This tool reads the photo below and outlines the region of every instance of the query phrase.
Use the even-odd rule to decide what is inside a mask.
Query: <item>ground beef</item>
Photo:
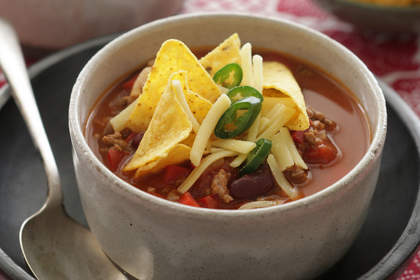
[[[328,137],[327,136],[326,130],[324,129],[317,128],[313,126],[310,126],[304,133],[304,138],[307,143],[312,145],[315,146],[320,144],[327,140]]]
[[[109,147],[113,147],[119,150],[127,152],[131,152],[132,150],[131,146],[124,140],[122,134],[119,132],[115,132],[115,133],[103,136],[102,139],[102,143],[106,145],[109,149]]]
[[[311,119],[312,123],[316,122],[317,124],[322,123],[323,127],[328,131],[333,131],[337,129],[337,124],[332,120],[327,118],[323,113],[319,112],[308,106],[307,109],[307,113],[309,118]]]
[[[293,184],[302,184],[306,182],[309,178],[309,174],[308,171],[305,170],[296,165],[293,166],[288,168],[284,171],[284,173],[285,175],[289,182],[290,182]]]
[[[228,188],[228,184],[229,180],[231,174],[224,170],[225,169],[220,169],[214,176],[212,180],[211,186],[211,190],[213,194],[217,194],[221,200],[222,200],[226,203],[230,203],[233,199],[229,192]]]
[[[306,150],[320,145],[324,143],[330,143],[329,134],[333,134],[338,128],[337,124],[333,121],[325,116],[323,113],[319,112],[308,106],[307,109],[307,113],[310,120],[310,127],[306,130],[302,132],[291,132],[296,134],[300,133],[301,136],[297,137],[294,137],[295,143],[300,154],[303,155]]]
[[[197,198],[206,196],[211,194],[211,190],[210,188],[214,175],[223,167],[224,163],[224,159],[221,159],[211,164],[203,173],[194,184],[190,191],[194,197],[198,197]]]
[[[216,175],[219,174],[220,170],[224,170],[224,172],[228,174],[227,179],[228,177],[226,186],[229,186],[233,180],[234,180],[238,177],[238,173],[237,169],[230,166],[231,160],[227,159],[221,159],[211,164],[199,178],[190,190],[191,193],[194,197],[199,198],[213,194],[212,187],[213,181]],[[218,176],[220,176],[219,180],[221,179],[222,173]],[[223,198],[220,199],[224,201]]]

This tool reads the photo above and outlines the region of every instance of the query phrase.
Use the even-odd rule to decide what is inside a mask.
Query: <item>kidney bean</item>
[[[254,199],[258,196],[266,193],[272,189],[275,185],[271,172],[267,164],[265,162],[261,167],[254,172],[250,174],[245,175],[233,181],[230,186],[230,192],[232,196],[238,199]]]

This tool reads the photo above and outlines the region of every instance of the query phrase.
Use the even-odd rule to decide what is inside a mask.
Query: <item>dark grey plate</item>
[[[408,260],[417,246],[420,239],[418,190],[419,186],[419,144],[420,124],[415,116],[393,90],[383,86],[388,101],[389,127],[379,181],[367,219],[356,241],[347,254],[333,267],[318,279],[384,279],[396,274],[397,270]],[[0,148],[0,268],[14,279],[33,279],[29,274],[19,247],[18,234],[20,226],[24,219],[39,209],[44,202],[47,188],[41,162],[33,146],[22,119],[13,101],[9,100],[0,112],[0,125],[1,129]],[[68,134],[67,119],[68,102],[73,83],[82,67],[97,50],[112,38],[108,37],[88,42],[58,53],[34,65],[31,69],[32,83],[46,128],[61,172],[66,208],[69,214],[81,223],[86,224],[81,207],[72,165],[70,139]],[[7,94],[8,89],[4,89],[0,94]]]

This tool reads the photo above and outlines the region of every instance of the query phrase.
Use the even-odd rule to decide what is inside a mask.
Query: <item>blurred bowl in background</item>
[[[314,3],[343,20],[349,22],[362,29],[367,29],[379,31],[384,31],[394,33],[399,32],[414,33],[412,32],[420,33],[420,6],[389,6],[359,2],[355,0],[351,1],[347,0],[313,0]]]
[[[127,30],[158,18],[169,16],[181,11],[184,0],[88,0],[44,0],[40,1],[24,0],[15,1],[5,0],[0,0],[0,16],[11,22],[17,31],[20,41],[27,47],[38,49],[58,49],[84,41],[90,38],[108,34]]]

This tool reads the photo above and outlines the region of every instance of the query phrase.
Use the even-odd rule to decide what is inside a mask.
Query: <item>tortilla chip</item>
[[[218,87],[194,55],[182,41],[172,39],[164,42],[157,54],[154,64],[146,82],[143,88],[143,92],[136,101],[136,106],[131,115],[127,125],[132,131],[144,131],[148,126],[154,111],[167,85],[169,77],[175,72],[182,70],[188,72],[188,87],[194,92],[205,98],[211,102],[215,101],[221,93]]]
[[[187,115],[179,103],[174,92],[167,86],[167,89],[162,95],[154,113],[151,121],[138,148],[130,162],[124,167],[124,171],[134,170],[142,167],[154,161],[157,161],[168,156],[169,151],[175,147],[179,143],[188,137],[192,130],[192,125]]]
[[[185,92],[185,97],[190,108],[193,114],[196,118],[199,123],[202,123],[203,120],[207,114],[210,109],[212,105],[208,100],[195,93],[189,90]]]
[[[189,156],[191,148],[186,145],[182,144],[176,144],[169,152],[167,156],[158,160],[149,163],[137,169],[135,175],[136,178],[146,174],[158,172],[167,166],[170,165],[181,163],[189,159]]]
[[[190,90],[187,82],[188,80],[188,75],[186,71],[179,71],[172,74],[169,80],[179,80],[183,89],[184,94],[188,105],[192,113],[199,123],[204,119],[211,107],[212,103],[198,94]]]
[[[209,72],[212,77],[219,69],[220,69],[224,66],[231,63],[236,63],[240,64],[241,60],[240,59],[240,46],[241,44],[240,39],[237,33],[234,33],[228,38],[218,46],[201,59],[200,60],[201,65]]]
[[[263,65],[263,94],[272,97],[290,97],[297,109],[299,113],[296,118],[293,118],[287,125],[288,128],[292,130],[306,130],[309,126],[309,119],[306,112],[306,106],[302,92],[291,72],[285,65],[278,62],[264,62]]]

